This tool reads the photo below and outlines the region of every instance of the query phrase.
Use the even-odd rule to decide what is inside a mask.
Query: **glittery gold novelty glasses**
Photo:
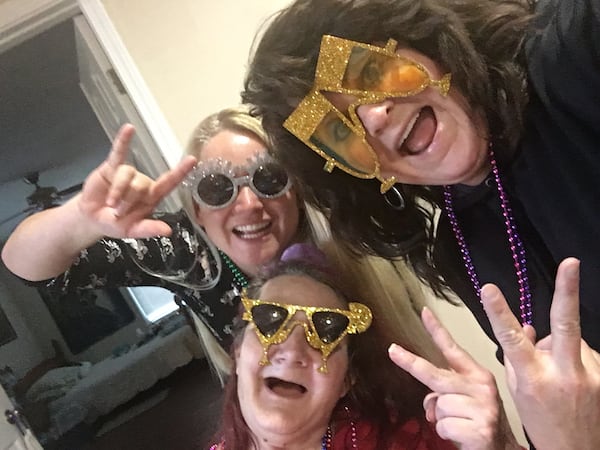
[[[372,321],[372,313],[368,307],[360,303],[349,303],[348,310],[333,308],[301,306],[260,300],[248,298],[244,288],[241,298],[245,311],[242,317],[245,321],[252,323],[257,336],[263,347],[263,356],[260,362],[261,366],[270,364],[268,357],[268,350],[271,345],[283,343],[297,324],[303,327],[308,344],[315,349],[321,351],[323,361],[319,371],[327,374],[327,360],[329,356],[347,334],[355,334],[364,332],[368,329]],[[304,311],[307,320],[292,320],[297,311]]]
[[[322,39],[316,70],[314,87],[285,121],[283,126],[327,161],[323,169],[330,173],[335,166],[356,177],[366,179],[375,178],[381,182],[380,191],[384,193],[391,188],[396,181],[394,177],[386,179],[380,174],[380,164],[376,153],[366,139],[366,131],[356,112],[360,105],[378,103],[387,98],[406,97],[418,94],[430,86],[436,88],[445,96],[449,91],[451,74],[447,74],[438,80],[432,79],[425,67],[414,61],[396,54],[397,42],[391,39],[382,47],[352,41],[325,34]],[[343,94],[348,108],[335,107],[326,93]]]

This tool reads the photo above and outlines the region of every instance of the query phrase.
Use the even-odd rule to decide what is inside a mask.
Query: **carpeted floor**
[[[220,413],[222,388],[213,376],[204,360],[195,360],[186,366],[179,369],[166,379],[159,382],[150,392],[146,392],[142,399],[129,404],[127,408],[120,409],[103,420],[102,424],[96,427],[92,437],[85,444],[67,450],[208,450]]]
[[[164,389],[146,399],[142,400],[138,403],[133,405],[113,418],[105,422],[95,434],[95,438],[99,438],[107,433],[131,420],[141,414],[153,408],[166,399],[169,393],[169,389]]]

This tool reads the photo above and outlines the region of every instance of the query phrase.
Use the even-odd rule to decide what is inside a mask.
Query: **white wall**
[[[270,14],[286,5],[289,0],[179,0],[167,2],[163,0],[101,0],[119,34],[180,143],[184,147],[192,128],[205,116],[220,109],[239,103],[239,95],[251,45],[255,31]]]

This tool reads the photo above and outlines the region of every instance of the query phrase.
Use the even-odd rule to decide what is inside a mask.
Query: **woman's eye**
[[[333,138],[338,142],[346,140],[352,131],[346,126],[342,120],[336,118],[331,124],[331,130]]]
[[[361,77],[363,81],[363,85],[364,89],[369,89],[375,87],[379,84],[382,75],[381,70],[380,64],[376,60],[372,59],[364,66],[361,73]]]

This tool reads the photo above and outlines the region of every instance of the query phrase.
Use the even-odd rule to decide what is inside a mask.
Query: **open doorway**
[[[121,123],[128,121],[136,125],[137,137],[132,150],[137,153],[141,169],[152,176],[166,169],[166,165],[131,101],[117,79],[91,30],[82,15],[70,16],[0,54],[0,97],[3,106],[0,110],[0,195],[2,206],[0,210],[0,241],[4,241],[17,223],[36,210],[40,196],[70,191],[56,201],[67,199],[90,171],[102,161],[110,147],[110,138]],[[203,358],[198,341],[190,328],[185,329],[175,320],[167,327],[159,328],[145,320],[141,314],[98,344],[77,354],[65,345],[64,334],[35,290],[25,286],[0,267],[0,305],[17,337],[0,346],[0,367],[10,366],[18,381],[27,380],[18,387],[24,391],[15,395],[20,400],[32,386],[51,370],[71,367],[75,363],[82,363],[82,369],[98,367],[104,369],[113,363],[115,356],[130,356],[131,364],[122,366],[127,368],[140,361],[158,365],[116,377],[127,382],[128,394],[151,390],[157,380],[146,375],[156,373],[159,378],[164,377],[190,361]],[[93,408],[69,408],[84,405],[74,401],[56,406],[58,414],[48,414],[52,402],[61,397],[31,400],[31,404],[41,403],[47,410],[27,408],[27,417],[42,430],[51,430],[38,434],[43,443],[49,445],[67,437],[80,443],[85,439],[97,437],[86,425]],[[100,412],[106,416],[113,413],[126,413],[117,409],[134,397],[116,397],[124,392],[113,379],[102,384],[115,394],[114,408]],[[89,65],[81,71],[83,41],[91,46],[85,50]],[[168,357],[151,357],[150,353],[155,350],[164,352],[169,347]],[[101,391],[99,382],[94,385],[89,381],[86,392]],[[136,386],[136,373],[144,374],[143,380]],[[165,333],[156,335],[148,332],[155,329]],[[101,400],[106,401],[110,395],[104,394]]]
[[[30,197],[36,190],[35,182],[41,187],[55,188],[60,192],[80,183],[90,171],[100,163],[110,147],[110,141],[79,85],[79,73],[73,19],[67,19],[48,30],[0,54],[0,96],[2,103],[0,118],[2,129],[0,136],[0,195],[3,205],[0,212],[0,241],[4,241],[12,229],[46,200],[43,195],[38,198]]]

